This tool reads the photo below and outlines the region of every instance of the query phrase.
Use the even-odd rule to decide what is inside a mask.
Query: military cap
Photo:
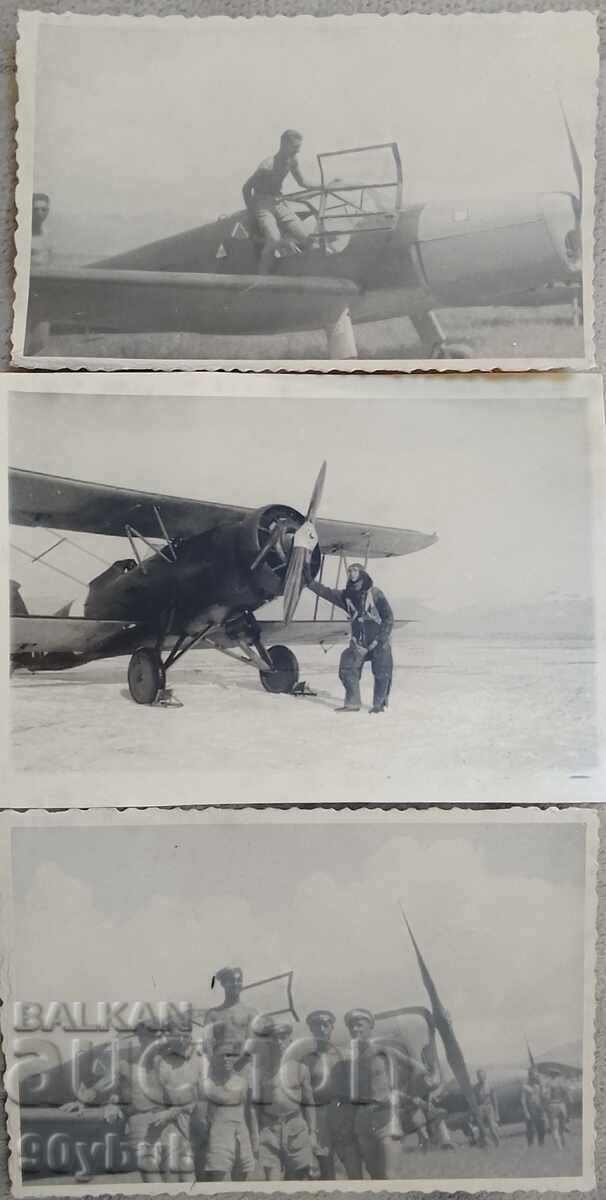
[[[348,1011],[344,1016],[344,1022],[349,1029],[351,1022],[357,1018],[362,1018],[369,1021],[374,1028],[375,1021],[374,1016],[371,1011],[365,1008],[357,1007]]]
[[[332,1025],[334,1025],[336,1021],[335,1013],[327,1009],[317,1009],[319,1010],[314,1010],[307,1015],[306,1020],[307,1025],[310,1026],[314,1020],[323,1020],[328,1022]]]

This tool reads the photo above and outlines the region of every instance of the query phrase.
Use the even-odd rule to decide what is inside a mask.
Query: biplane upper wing
[[[186,332],[205,334],[268,334],[297,330],[310,330],[330,327],[336,323],[360,291],[352,280],[327,277],[237,275],[189,271],[109,269],[96,267],[66,268],[39,267],[31,271],[28,319],[30,325],[52,317],[53,325],[62,324],[92,331],[125,333]]]
[[[129,525],[145,537],[157,538],[159,533],[159,513],[171,538],[193,536],[248,515],[252,509],[213,502],[182,498],[75,480],[13,468],[10,472],[9,520],[13,525],[42,527],[123,537]],[[326,554],[348,554],[373,557],[388,557],[412,553],[433,543],[437,536],[400,528],[318,519],[316,525],[322,552]]]

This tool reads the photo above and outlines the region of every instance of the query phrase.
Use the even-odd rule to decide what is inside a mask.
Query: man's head
[[[358,593],[366,591],[372,585],[372,581],[362,563],[354,562],[347,567],[347,591],[352,591]]]
[[[242,1056],[243,1050],[242,1044],[234,1040],[226,1040],[217,1046],[213,1053],[212,1058],[213,1066],[226,1074],[232,1074],[235,1068],[236,1064]]]
[[[354,1008],[346,1013],[344,1017],[344,1021],[352,1039],[369,1037],[374,1027],[374,1017],[370,1010],[363,1008]]]
[[[530,1067],[528,1071],[528,1081],[534,1084],[539,1083],[540,1079],[538,1071],[534,1067]]]
[[[49,196],[45,193],[37,192],[33,194],[32,205],[32,230],[35,235],[41,232],[42,226],[48,215],[50,207],[50,203]]]
[[[243,985],[243,973],[241,967],[237,966],[226,966],[216,972],[216,979],[224,989],[226,1001],[233,1003],[239,999]]]
[[[482,1069],[478,1069],[476,1073],[478,1083],[482,1084],[486,1082],[486,1072]]]
[[[336,1019],[334,1014],[329,1010],[321,1010],[311,1011],[306,1018],[306,1022],[312,1035],[319,1041],[325,1042],[329,1041],[332,1035]]]
[[[280,151],[290,156],[298,154],[301,148],[303,140],[302,136],[297,130],[291,129],[287,129],[282,134],[280,140]]]

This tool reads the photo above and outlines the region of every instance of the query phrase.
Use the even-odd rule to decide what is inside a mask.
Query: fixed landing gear
[[[158,648],[141,647],[132,654],[128,669],[128,685],[131,698],[139,705],[182,706],[166,686],[167,670],[189,650],[202,643],[257,670],[263,687],[267,692],[277,694],[307,694],[299,683],[299,666],[297,658],[287,646],[277,645],[267,648],[261,642],[259,629],[252,615],[248,614],[227,626],[211,626],[195,635],[181,635],[164,661]],[[226,631],[230,640],[225,644]]]
[[[271,693],[292,693],[299,679],[299,666],[297,658],[289,648],[283,645],[275,645],[265,650],[267,658],[271,661],[272,670],[260,670],[259,674],[261,683],[264,689]]]
[[[459,343],[439,342],[434,345],[431,354],[431,359],[466,359],[472,357],[472,352],[471,347],[464,343]]]
[[[430,355],[431,359],[465,359],[474,356],[471,347],[463,342],[448,341],[444,328],[435,313],[429,311],[424,313],[418,313],[410,318],[417,334],[424,347],[431,347]]]
[[[166,683],[166,671],[159,652],[150,648],[141,648],[132,655],[128,669],[128,684],[131,697],[137,704],[146,705],[152,705],[157,699],[159,694],[164,691]]]

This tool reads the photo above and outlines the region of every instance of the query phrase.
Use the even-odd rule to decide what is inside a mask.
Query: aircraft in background
[[[298,621],[291,625],[302,589],[305,562],[314,577],[322,572],[326,555],[339,555],[340,567],[346,555],[367,558],[400,556],[420,550],[436,542],[436,534],[317,518],[327,468],[323,463],[305,516],[286,504],[271,504],[256,510],[224,504],[159,495],[16,469],[10,471],[10,524],[125,537],[129,540],[133,556],[115,562],[89,583],[83,617],[70,615],[70,604],[52,617],[29,614],[13,582],[11,622],[11,666],[33,671],[62,670],[100,659],[131,654],[127,680],[132,698],[141,705],[170,700],[165,674],[188,650],[203,647],[217,650],[257,669],[264,689],[274,693],[291,693],[297,689],[300,668],[293,652],[282,643],[267,647],[263,642],[289,627],[289,640],[325,643],[349,636],[349,624],[342,621]],[[254,615],[259,608],[283,595],[283,622],[259,622]],[[139,542],[152,553],[142,558]]]
[[[355,324],[409,318],[421,342],[420,357],[463,358],[471,354],[469,347],[449,341],[438,317],[439,309],[513,305],[530,306],[571,303],[580,322],[582,291],[582,166],[568,123],[563,117],[579,193],[551,192],[476,200],[402,206],[403,178],[399,147],[393,142],[318,155],[320,187],[286,196],[306,225],[312,248],[301,254],[281,249],[271,275],[257,275],[259,242],[246,211],[237,211],[194,229],[74,269],[31,262],[25,353],[42,352],[53,326],[65,331],[128,334],[186,332],[216,335],[262,335],[323,329],[329,358],[356,358]],[[332,178],[334,168],[349,177]]]

